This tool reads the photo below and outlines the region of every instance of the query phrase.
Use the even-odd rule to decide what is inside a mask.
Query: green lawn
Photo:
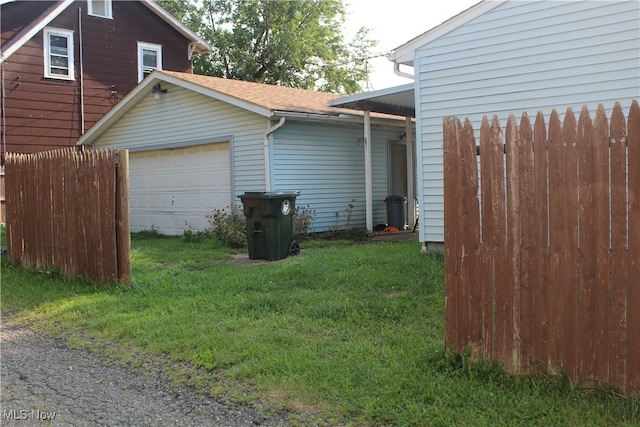
[[[317,423],[367,425],[541,425],[640,425],[640,402],[620,396],[611,390],[584,390],[551,378],[512,377],[489,363],[470,364],[464,359],[444,352],[443,293],[443,256],[421,253],[418,242],[381,243],[305,242],[300,256],[262,264],[230,264],[230,252],[212,241],[185,243],[179,238],[162,238],[146,234],[132,237],[132,284],[128,287],[99,285],[62,277],[54,271],[31,272],[10,265],[2,258],[1,283],[2,315],[68,340],[72,344],[95,350],[121,363],[144,369],[161,369],[172,378],[230,400],[259,403],[265,408],[293,410],[292,421],[307,422],[311,413]]]

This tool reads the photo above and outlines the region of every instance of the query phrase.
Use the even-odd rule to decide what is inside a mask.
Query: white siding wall
[[[509,113],[513,112],[518,118],[525,110],[532,118],[541,109],[547,118],[554,107],[562,115],[567,106],[572,106],[577,115],[585,103],[593,113],[598,103],[602,103],[609,113],[616,101],[620,101],[626,113],[633,99],[640,99],[640,1],[509,1],[439,38],[429,42],[416,51],[415,69],[419,79],[416,89],[416,103],[418,114],[418,190],[421,203],[420,241],[442,242],[443,238],[442,121],[447,116],[469,117],[477,133],[483,116],[497,114],[504,127]]]
[[[351,212],[349,227],[365,227],[365,186],[364,147],[362,142],[363,132],[362,125],[347,126],[328,123],[308,123],[298,122],[288,119],[285,125],[274,133],[274,142],[272,146],[272,191],[302,191],[296,202],[297,206],[309,206],[316,211],[313,231],[323,231],[347,226],[348,207],[351,202],[354,206]],[[373,219],[374,224],[386,223],[386,205],[384,200],[389,194],[389,180],[387,160],[387,144],[389,139],[397,139],[404,130],[402,122],[397,130],[389,130],[372,127]]]

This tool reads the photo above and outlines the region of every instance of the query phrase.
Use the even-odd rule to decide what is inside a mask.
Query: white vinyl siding
[[[70,80],[74,80],[74,32],[68,30],[53,28],[46,28],[43,30],[44,60],[44,76],[48,78]]]
[[[296,201],[297,206],[309,207],[315,211],[313,231],[324,231],[346,227],[365,227],[365,180],[363,130],[362,125],[351,125],[306,123],[287,120],[286,125],[274,133],[274,142],[272,146],[272,191],[301,191],[300,195]],[[399,128],[395,130],[372,128],[373,220],[374,224],[386,223],[386,205],[384,200],[388,195],[389,181],[387,157],[389,139],[397,139],[402,132],[404,123],[400,123]],[[351,203],[353,207],[350,216],[348,210]]]
[[[587,105],[592,113],[600,102],[610,112],[618,100],[627,112],[632,100],[640,98],[640,1],[613,1],[509,1],[440,37],[430,41],[416,51],[415,68],[418,81],[416,92],[416,109],[419,115],[417,133],[419,199],[421,203],[420,241],[443,242],[442,120],[446,116],[469,117],[477,133],[483,116],[497,114],[503,126],[510,112],[519,118],[522,112],[527,112],[531,118],[540,110],[548,117],[553,107],[561,114],[570,105],[578,115],[582,105]]]
[[[217,141],[231,139],[232,183],[232,193],[227,205],[241,203],[237,196],[247,191],[264,191],[264,167],[263,136],[267,126],[267,119],[242,109],[186,89],[162,82],[162,88],[168,91],[159,99],[155,99],[151,92],[131,110],[113,124],[99,139],[97,145],[140,150],[171,144],[184,147],[213,140]]]

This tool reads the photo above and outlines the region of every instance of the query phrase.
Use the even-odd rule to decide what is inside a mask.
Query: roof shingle
[[[329,115],[338,115],[343,114],[360,115],[357,111],[327,106],[328,101],[341,97],[341,95],[287,87],[207,76],[168,71],[159,72],[182,80],[258,106],[268,110]]]

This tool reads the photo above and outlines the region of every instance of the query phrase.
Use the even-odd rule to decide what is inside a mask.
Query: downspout
[[[82,8],[77,9],[79,13],[78,17],[79,25],[79,35],[80,77],[80,89],[81,123],[81,135],[84,135],[85,131],[85,116],[84,93],[84,83],[83,60],[83,47],[82,24]]]
[[[284,125],[285,121],[285,117],[281,117],[278,123],[267,129],[264,135],[264,144],[265,177],[265,191],[271,191],[270,178],[270,157],[269,136],[279,128]]]
[[[369,232],[373,232],[372,196],[372,144],[370,118],[370,111],[364,111],[364,139],[365,161],[365,195],[366,217],[366,227]]]
[[[0,106],[1,114],[0,131],[0,135],[2,146],[2,151],[3,159],[6,155],[6,115],[5,92],[5,65],[3,61],[0,65]]]

